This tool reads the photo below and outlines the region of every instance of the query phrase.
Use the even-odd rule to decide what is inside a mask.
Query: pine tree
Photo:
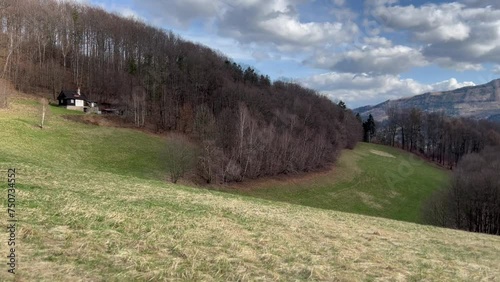
[[[375,135],[376,131],[376,127],[374,119],[372,115],[370,114],[367,120],[363,123],[364,137],[364,141],[370,143],[373,136]]]
[[[338,106],[343,109],[345,110],[347,108],[345,103],[341,100],[338,102]]]

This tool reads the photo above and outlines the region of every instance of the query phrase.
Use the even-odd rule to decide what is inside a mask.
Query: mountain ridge
[[[477,119],[485,119],[489,120],[500,121],[500,79],[495,79],[485,84],[473,86],[468,86],[460,88],[454,90],[429,92],[409,97],[406,97],[394,100],[388,100],[373,106],[365,106],[354,109],[354,112],[358,113],[363,116],[371,114],[378,121],[382,121],[388,117],[385,112],[388,107],[397,107],[402,109],[413,108],[418,108],[426,112],[438,112],[442,111],[447,115],[455,117],[467,117]]]

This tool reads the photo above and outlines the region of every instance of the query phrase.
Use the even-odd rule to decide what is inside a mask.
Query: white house
[[[59,106],[65,107],[65,108],[73,110],[86,111],[90,108],[94,108],[97,104],[89,101],[84,95],[80,93],[80,89],[76,90],[62,90],[57,98]]]

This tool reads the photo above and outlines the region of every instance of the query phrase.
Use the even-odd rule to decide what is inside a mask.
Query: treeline
[[[454,168],[461,158],[466,155],[472,153],[478,153],[487,146],[494,146],[500,144],[500,124],[482,120],[475,120],[464,118],[454,118],[446,116],[442,113],[427,113],[415,108],[407,109],[399,109],[395,107],[391,107],[386,110],[388,119],[378,125],[376,137],[378,142],[387,145],[396,146],[408,151],[418,154],[449,168]]]
[[[466,156],[458,163],[458,167],[454,172],[451,185],[434,193],[434,194],[427,202],[423,209],[424,218],[427,223],[439,226],[465,230],[473,232],[477,232],[500,235],[500,146],[495,147],[489,147],[479,153],[470,154]]]
[[[61,89],[80,87],[89,98],[99,103],[107,103],[124,111],[124,118],[139,127],[147,127],[156,131],[176,131],[190,135],[197,139],[201,147],[198,162],[199,175],[207,182],[239,181],[243,179],[317,169],[333,162],[341,149],[354,147],[362,133],[361,124],[350,111],[335,104],[311,90],[292,83],[278,81],[273,83],[268,76],[259,74],[251,67],[243,68],[226,57],[206,47],[183,40],[172,33],[149,26],[137,20],[108,13],[99,8],[68,2],[45,0],[6,0],[0,9],[2,21],[2,40],[5,50],[3,76],[11,80],[21,91],[31,91],[38,88],[49,89],[54,100]]]

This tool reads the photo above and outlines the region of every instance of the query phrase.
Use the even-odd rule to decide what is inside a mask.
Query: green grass
[[[0,281],[132,281],[372,281],[376,280],[403,281],[495,281],[500,277],[500,237],[444,229],[409,223],[315,208],[171,184],[164,181],[159,155],[165,145],[163,139],[128,129],[107,128],[76,123],[62,118],[65,110],[56,109],[44,130],[37,127],[35,104],[20,104],[16,99],[9,110],[0,110],[0,173],[12,167],[17,169],[16,213],[18,218],[16,251],[18,266],[15,278],[7,272],[6,257],[8,253],[6,240],[0,241],[0,253],[3,258]],[[4,205],[3,220],[6,225],[6,210]]]
[[[434,191],[447,184],[449,177],[449,172],[401,150],[380,145],[361,143],[353,150],[344,150],[334,169],[325,173],[320,173],[313,177],[297,178],[295,180],[283,181],[268,180],[248,185],[243,189],[234,188],[224,189],[224,191],[278,201],[281,201],[308,206],[382,217],[413,222],[420,222],[421,204]]]
[[[22,162],[33,164],[40,164],[46,167],[62,167],[77,172],[83,169],[135,176],[145,178],[162,179],[166,177],[165,163],[159,154],[166,145],[165,140],[159,137],[144,134],[138,131],[109,127],[101,127],[67,120],[62,117],[66,115],[81,115],[81,112],[63,109],[55,106],[51,106],[51,112],[43,130],[38,127],[39,122],[38,117],[37,103],[31,105],[23,100],[19,100],[24,102],[12,105],[12,113],[19,113],[14,115],[2,114],[0,118],[2,132],[0,136],[9,143],[4,147],[5,153],[0,156],[0,160]]]

